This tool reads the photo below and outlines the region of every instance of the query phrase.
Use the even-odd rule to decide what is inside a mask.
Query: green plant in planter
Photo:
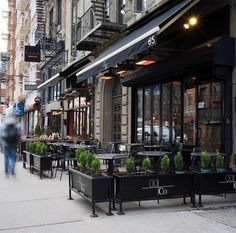
[[[201,163],[202,169],[201,167],[201,172],[207,172],[211,171],[209,170],[211,159],[209,155],[206,151],[202,151],[204,152],[201,152]]]
[[[183,161],[183,157],[180,151],[174,156],[174,161],[176,173],[181,173],[185,172],[183,170],[184,165]]]
[[[31,149],[32,154],[33,153],[37,153],[37,143],[39,142],[32,142]]]
[[[125,166],[128,173],[130,174],[134,171],[135,167],[135,165],[134,158],[132,157],[130,157],[126,159]]]
[[[87,167],[86,168],[87,162],[87,153],[88,155],[87,150],[86,152],[85,150],[81,152],[79,158],[79,160],[81,171],[85,171]]]
[[[41,149],[41,143],[39,142],[35,142],[35,153],[39,155],[40,155]]]
[[[89,168],[90,170],[93,160],[95,159],[95,155],[93,153],[89,152],[87,152],[87,160],[86,164],[87,168]]]
[[[26,145],[26,150],[29,152],[31,152],[32,148],[32,142],[28,141],[27,141],[25,145]]]
[[[151,161],[147,156],[144,160],[143,158],[142,165],[143,169],[144,167],[145,173],[147,173],[147,171],[150,167],[151,165]]]
[[[93,174],[96,175],[97,175],[100,169],[100,160],[98,158],[94,158],[91,163],[91,169]]]
[[[225,171],[224,166],[224,158],[221,153],[217,150],[216,153],[216,166],[217,172],[221,172]]]
[[[233,167],[232,169],[235,173],[236,171],[236,153],[235,151],[232,155],[233,163]]]
[[[41,128],[39,124],[36,124],[34,131],[34,134],[38,136],[39,136],[43,133],[42,132]]]
[[[80,154],[86,152],[84,148],[80,146],[76,149],[75,154],[76,152],[76,158],[78,163],[80,163]]]
[[[47,151],[47,147],[45,143],[41,143],[39,153],[40,155],[45,156]]]
[[[170,165],[170,160],[168,156],[169,155],[164,155],[161,159],[161,168],[163,172],[163,173],[167,173],[169,169]]]

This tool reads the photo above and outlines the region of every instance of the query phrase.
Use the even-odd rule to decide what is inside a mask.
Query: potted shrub
[[[86,160],[87,158],[86,165],[88,169],[89,169],[93,168],[91,167],[92,165],[93,160],[94,162],[95,156],[93,153],[89,152],[87,152],[87,155]]]
[[[169,155],[164,155],[161,159],[161,168],[164,174],[168,173],[169,168],[170,166],[170,160],[168,156]]]
[[[209,155],[206,151],[202,151],[204,152],[201,152],[201,167],[202,165],[201,170],[201,172],[206,173],[210,171],[209,166],[210,168],[210,165],[211,159]]]
[[[47,147],[45,143],[41,143],[39,150],[39,154],[42,156],[45,156],[47,151]]]
[[[175,173],[176,172],[177,174],[184,173],[183,169],[184,165],[183,161],[183,157],[180,151],[174,156],[175,171],[176,169]]]
[[[98,173],[100,169],[100,160],[96,158],[93,158],[92,162],[91,163],[91,168],[93,175],[96,175],[94,176],[98,175]]]
[[[36,136],[40,136],[42,133],[42,132],[41,128],[39,124],[36,124],[34,131],[34,133]]]
[[[224,158],[221,153],[217,150],[216,153],[216,168],[217,172],[224,172],[225,171],[224,166]]]
[[[128,173],[130,174],[134,171],[135,167],[135,165],[134,158],[130,157],[126,159],[125,166]]]
[[[233,161],[233,166],[232,171],[236,172],[236,153],[235,151],[232,155]]]
[[[87,162],[87,151],[84,150],[83,152],[82,150],[79,156],[80,170],[84,172],[85,170],[86,172],[87,166],[86,168]]]
[[[150,158],[146,157],[147,158],[143,159],[142,163],[142,167],[144,168],[146,174],[147,174],[147,170],[149,169],[151,165],[151,161]]]

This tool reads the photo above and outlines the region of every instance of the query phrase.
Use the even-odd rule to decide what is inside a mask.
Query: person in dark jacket
[[[5,117],[5,119],[0,127],[0,140],[3,150],[4,156],[5,176],[8,177],[10,173],[11,175],[15,175],[15,168],[17,148],[18,141],[20,137],[20,128],[18,123],[13,115],[9,115]]]

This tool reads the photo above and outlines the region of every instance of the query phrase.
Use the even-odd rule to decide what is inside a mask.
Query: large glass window
[[[220,150],[221,144],[221,98],[222,84],[219,82],[213,82],[201,81],[198,90],[198,128],[198,139],[201,146],[206,149],[212,150],[216,150],[216,149]]]
[[[160,138],[160,85],[154,85],[153,88],[153,142],[159,142]]]
[[[143,137],[143,131],[142,127],[143,123],[143,89],[139,88],[137,91],[137,110],[136,127],[136,140],[139,142],[141,142]]]
[[[180,81],[176,81],[172,83],[172,143],[180,142],[181,140],[181,83]]]
[[[170,142],[170,107],[170,83],[165,83],[167,84],[163,84],[163,88],[162,103],[162,141],[165,142]]]
[[[62,19],[62,1],[61,0],[57,0],[57,24],[60,25],[61,25]]]
[[[187,79],[189,80],[185,80],[184,85],[184,143],[190,145],[195,145],[196,139],[195,141],[196,131],[195,127],[196,125],[196,90],[195,79]]]
[[[144,104],[145,108],[144,115],[144,141],[146,142],[150,142],[151,140],[151,88],[149,87],[150,88],[145,88],[144,93]]]
[[[204,80],[199,79],[193,78],[185,78],[181,81],[173,81],[160,84],[156,84],[147,87],[137,88],[135,102],[136,100],[136,140],[139,142],[156,143],[162,141],[175,143],[182,142],[186,145],[193,146],[199,145],[203,148],[213,150],[221,150],[222,136],[222,97],[223,83],[209,80],[205,78]]]

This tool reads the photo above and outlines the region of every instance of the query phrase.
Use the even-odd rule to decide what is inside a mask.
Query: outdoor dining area
[[[147,144],[140,142],[135,143],[107,142],[102,146],[100,142],[96,140],[86,140],[70,141],[66,140],[54,141],[40,141],[26,140],[21,142],[21,150],[23,161],[23,168],[29,168],[31,173],[37,171],[42,179],[45,176],[62,179],[67,176],[69,179],[69,199],[72,199],[72,191],[81,195],[92,202],[92,217],[97,216],[95,210],[95,204],[99,202],[107,202],[108,206],[107,215],[113,215],[112,210],[116,210],[116,203],[119,207],[118,214],[124,214],[123,207],[124,202],[151,200],[156,200],[172,198],[182,198],[185,204],[188,197],[192,207],[202,206],[202,195],[209,194],[223,194],[236,192],[235,168],[229,168],[225,158],[227,154],[217,151],[207,151],[203,148],[199,147],[194,147],[188,155],[189,162],[184,159],[183,143],[170,144],[172,143]],[[234,153],[233,158],[234,165],[236,166],[236,156]],[[196,196],[198,196],[198,206],[196,203]]]

